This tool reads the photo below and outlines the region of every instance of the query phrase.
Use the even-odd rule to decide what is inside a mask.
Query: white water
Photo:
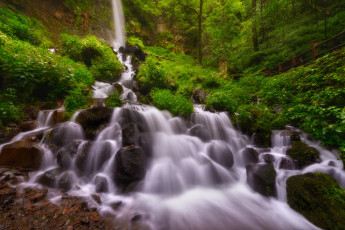
[[[112,0],[113,14],[114,23],[115,31],[115,40],[114,44],[113,44],[116,50],[119,50],[120,48],[125,46],[126,39],[125,28],[125,19],[123,11],[122,4],[121,0]]]

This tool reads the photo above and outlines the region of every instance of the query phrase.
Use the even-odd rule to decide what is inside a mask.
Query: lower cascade
[[[119,52],[119,58],[127,67],[119,83],[123,87],[122,98],[126,103],[123,107],[116,109],[99,106],[86,110],[78,111],[69,122],[54,125],[52,118],[53,111],[41,111],[38,117],[38,128],[18,135],[10,142],[1,146],[0,162],[11,165],[11,159],[6,159],[6,151],[21,156],[19,145],[24,147],[34,156],[32,162],[21,162],[26,166],[38,169],[30,175],[30,180],[18,186],[41,186],[50,187],[50,200],[57,203],[65,191],[74,196],[82,196],[103,215],[114,215],[116,219],[128,224],[139,223],[145,229],[184,230],[269,229],[318,229],[300,214],[291,209],[287,203],[286,182],[289,177],[310,172],[322,172],[330,175],[345,187],[345,175],[342,169],[343,165],[334,153],[324,149],[316,142],[310,141],[305,134],[290,126],[286,130],[272,131],[272,148],[260,148],[254,145],[249,137],[236,130],[225,112],[213,113],[204,111],[202,106],[195,104],[194,112],[189,119],[173,117],[166,111],[160,111],[152,106],[139,104],[128,82],[132,81],[134,73],[129,56],[125,57]],[[296,142],[296,136],[306,147],[311,146],[319,152],[318,159],[303,166],[296,164],[287,153],[289,147]],[[103,99],[116,90],[112,84],[96,82],[94,89],[94,98]],[[34,136],[40,141],[28,144],[28,138]],[[17,167],[23,166],[18,163]]]

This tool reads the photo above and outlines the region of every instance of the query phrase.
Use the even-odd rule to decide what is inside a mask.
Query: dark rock
[[[121,48],[120,51],[120,52],[128,54],[133,54],[135,57],[136,58],[141,61],[145,61],[146,57],[145,53],[144,52],[141,48],[137,46],[129,45],[127,44],[125,48]]]
[[[245,148],[242,152],[242,158],[245,164],[246,165],[254,163],[258,163],[259,161],[259,154],[255,149],[251,148]]]
[[[82,173],[87,172],[87,161],[89,154],[90,149],[93,143],[94,142],[88,142],[84,144],[83,144],[80,148],[76,156],[75,161],[75,165]]]
[[[122,94],[123,90],[123,86],[122,85],[118,83],[114,83],[113,85],[118,93],[118,94]]]
[[[61,169],[69,169],[72,164],[72,158],[77,154],[79,146],[80,146],[83,141],[79,140],[75,140],[67,146],[60,149],[57,153],[57,162]]]
[[[13,143],[5,145],[2,149],[0,156],[0,166],[14,167],[37,170],[40,167],[42,159],[44,153],[42,149],[36,144],[31,142],[25,141],[18,141]]]
[[[193,136],[197,137],[202,140],[202,141],[207,142],[211,140],[211,136],[210,132],[206,130],[204,126],[200,124],[193,126],[189,131],[190,135]]]
[[[306,144],[302,142],[295,142],[292,146],[292,147],[287,150],[286,154],[292,158],[293,159],[297,161],[297,164],[298,168],[302,168],[311,164],[315,163],[319,158],[319,152],[314,148],[310,147]]]
[[[275,161],[275,159],[273,155],[269,154],[265,154],[264,157],[265,162],[268,163],[274,163]]]
[[[71,188],[72,187],[71,176],[69,173],[64,173],[66,174],[63,174],[60,178],[58,182],[58,186],[61,191],[64,192],[68,192]]]
[[[295,166],[294,168],[294,164],[293,160],[284,157],[284,158],[281,159],[279,167],[281,169],[290,170],[294,170]]]
[[[109,190],[107,179],[103,176],[101,176],[97,175],[95,179],[96,191],[98,193],[107,193]]]
[[[83,131],[81,126],[73,122],[64,122],[66,123],[61,123],[54,126],[53,128],[47,136],[46,141],[57,146],[62,147],[70,144],[76,140],[79,140],[84,138]]]
[[[153,141],[154,141],[151,133],[142,133],[139,137],[138,145],[142,148],[147,157],[151,157],[153,153]]]
[[[231,168],[233,166],[234,162],[233,154],[229,148],[224,142],[218,141],[210,143],[212,144],[208,147],[207,152],[208,156],[214,161],[223,166],[227,168]]]
[[[115,169],[113,177],[115,183],[119,186],[125,187],[129,185],[134,182],[140,181],[144,178],[146,171],[146,157],[144,151],[139,147],[133,147],[131,148],[121,148],[116,154],[115,160],[114,165],[115,163]]]
[[[295,142],[300,141],[300,135],[297,131],[291,130],[283,130],[280,132],[280,136],[289,136],[291,141],[291,142]]]
[[[117,210],[123,205],[123,202],[121,201],[117,201],[119,202],[115,202],[111,204],[110,205],[111,208],[116,211]]]
[[[81,111],[77,117],[76,120],[83,128],[85,132],[86,137],[89,139],[94,139],[97,134],[99,130],[100,126],[105,125],[109,123],[113,113],[113,109],[112,108],[104,107],[98,107],[90,109]]]
[[[62,171],[60,168],[56,168],[45,172],[38,178],[37,182],[43,185],[51,188],[55,188],[56,183],[57,181],[57,177],[61,175]]]
[[[330,161],[328,164],[328,166],[332,167],[336,167],[336,165],[334,161]]]
[[[142,216],[138,214],[139,215],[135,215],[131,220],[133,222],[134,222],[138,221],[142,219]]]
[[[308,174],[299,175],[290,177],[287,181],[287,193],[288,205],[296,211],[300,213],[315,225],[323,229],[345,229],[345,193],[343,188],[332,178],[329,175],[321,173],[306,173]]]
[[[92,194],[91,196],[94,201],[98,204],[101,204],[101,200],[100,196],[99,196],[96,194]]]
[[[271,140],[271,134],[270,132],[258,131],[254,133],[252,137],[255,145],[259,147],[266,148],[270,146]]]
[[[144,118],[142,114],[137,111],[126,108],[122,108],[119,115],[120,118],[119,121],[120,126],[123,127],[127,125],[132,123],[136,125],[140,133],[144,133],[150,131],[150,129]]]
[[[265,196],[274,196],[276,192],[275,190],[275,186],[276,172],[274,168],[273,164],[263,164],[265,165],[257,164],[251,164],[246,167],[247,175],[247,179],[248,183],[252,189],[261,194]]]
[[[28,122],[24,122],[19,125],[19,127],[23,133],[24,132],[29,131],[35,129],[37,126],[38,128],[38,122],[36,121],[26,121]]]
[[[207,98],[207,94],[206,94],[205,90],[199,87],[195,89],[194,88],[192,96],[193,100],[197,103],[205,103]]]
[[[135,145],[137,142],[138,144],[139,134],[136,125],[132,123],[127,125],[122,128],[122,146],[128,146]]]
[[[39,112],[39,109],[36,107],[31,106],[27,106],[25,107],[24,107],[22,111],[23,111],[27,120],[36,120],[38,116]]]

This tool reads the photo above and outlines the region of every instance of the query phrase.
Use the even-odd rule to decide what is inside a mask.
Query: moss
[[[324,229],[345,229],[345,190],[332,178],[329,175],[320,173],[308,173],[306,174],[290,177],[287,182],[287,192],[288,204],[295,210],[300,213],[317,226]]]
[[[319,157],[319,152],[314,148],[310,147],[306,144],[302,142],[298,141],[293,144],[291,148],[287,150],[287,155],[294,159],[298,162],[298,166],[301,168],[309,165],[315,162]]]
[[[123,103],[122,102],[117,92],[116,92],[112,94],[107,98],[106,99],[106,106],[109,107],[118,107],[122,106]]]

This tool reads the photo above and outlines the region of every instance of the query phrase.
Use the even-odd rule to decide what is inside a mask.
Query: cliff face
[[[78,1],[74,0],[59,0],[61,1],[53,0],[0,0],[0,6],[10,8],[21,12],[30,17],[35,18],[45,25],[48,30],[57,37],[61,33],[66,32],[82,36],[84,35],[93,34],[107,41],[111,41],[113,37],[112,9],[110,0],[85,0],[82,6],[78,5]]]

